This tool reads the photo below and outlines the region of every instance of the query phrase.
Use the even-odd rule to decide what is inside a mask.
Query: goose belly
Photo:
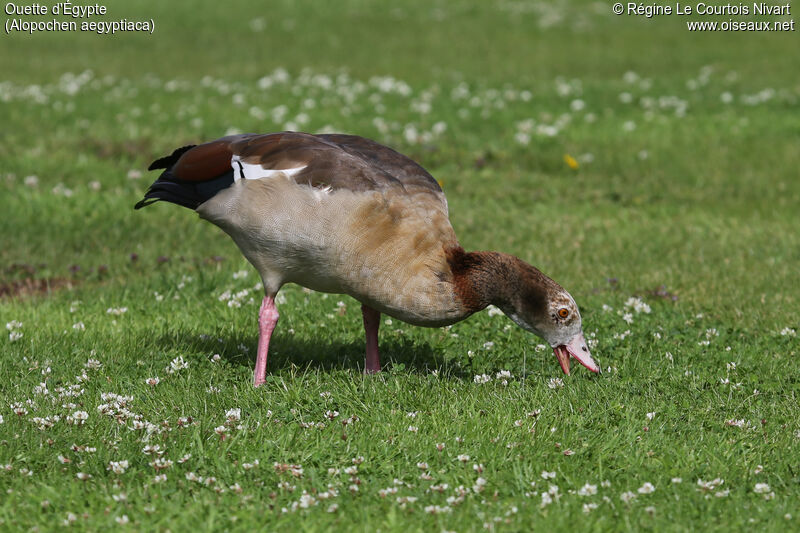
[[[199,214],[227,232],[260,273],[268,290],[277,291],[283,283],[292,282],[322,292],[349,294],[358,300],[384,313],[413,324],[434,326],[452,323],[462,315],[462,309],[453,292],[451,275],[443,251],[443,243],[456,240],[445,212],[408,204],[408,197],[389,198],[379,192],[324,191],[286,179],[242,180],[198,207]]]

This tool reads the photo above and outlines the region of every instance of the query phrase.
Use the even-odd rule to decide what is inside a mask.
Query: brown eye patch
[[[558,316],[563,319],[567,318],[569,316],[569,312],[567,308],[562,308],[558,310]]]

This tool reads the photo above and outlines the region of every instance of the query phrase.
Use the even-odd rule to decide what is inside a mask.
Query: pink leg
[[[365,368],[364,372],[367,374],[377,373],[381,371],[380,359],[378,349],[378,332],[380,320],[380,312],[365,305],[362,305],[363,320],[366,334],[366,353]]]
[[[279,314],[275,305],[274,296],[265,296],[263,300],[259,313],[259,339],[256,363],[254,373],[254,386],[257,387],[261,385],[265,382],[265,377],[269,345],[270,338],[279,318]]]

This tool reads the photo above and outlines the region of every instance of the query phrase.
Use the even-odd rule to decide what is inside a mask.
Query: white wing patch
[[[241,179],[249,179],[251,180],[272,178],[281,175],[290,178],[305,169],[306,165],[299,167],[287,169],[265,169],[259,164],[251,164],[241,160],[238,155],[233,155],[231,163],[234,180],[238,182]]]

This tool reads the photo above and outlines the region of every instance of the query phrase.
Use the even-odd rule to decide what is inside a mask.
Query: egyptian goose
[[[379,372],[378,331],[381,312],[414,325],[434,327],[452,324],[494,304],[519,326],[545,339],[552,347],[563,371],[569,375],[571,356],[592,372],[599,372],[584,339],[578,306],[566,290],[534,267],[513,256],[496,252],[466,252],[459,244],[448,218],[447,200],[436,180],[413,160],[374,141],[353,135],[286,133],[233,135],[200,145],[185,146],[151,164],[148,170],[165,169],[134,208],[138,209],[162,199],[191,209],[229,234],[261,276],[265,292],[259,315],[260,334],[254,376],[255,387],[264,383],[270,338],[279,317],[274,298],[283,284],[292,282],[317,291],[347,294],[361,302],[366,338],[365,373]]]

